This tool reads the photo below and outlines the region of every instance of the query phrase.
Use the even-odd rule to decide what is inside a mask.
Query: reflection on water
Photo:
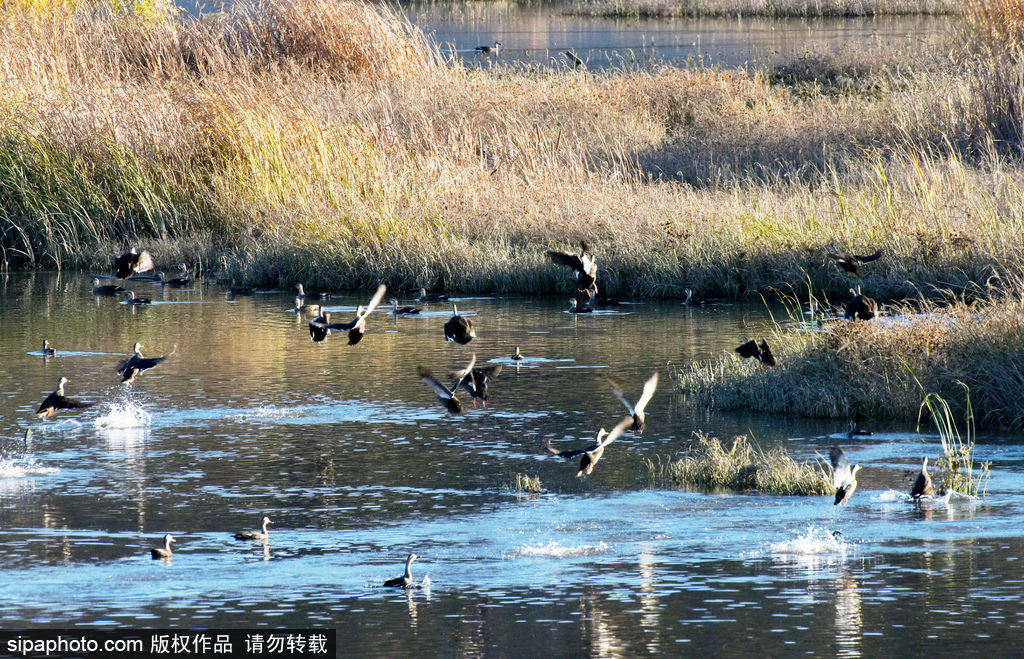
[[[0,561],[7,580],[0,592],[0,618],[5,626],[134,625],[182,627],[325,625],[345,630],[345,650],[360,656],[487,655],[568,656],[705,653],[885,655],[897,643],[911,653],[962,650],[978,644],[1007,651],[1024,640],[1020,625],[1024,498],[1018,493],[1024,450],[1017,437],[987,437],[977,451],[994,466],[987,499],[905,500],[922,456],[938,453],[939,439],[878,420],[864,420],[876,434],[850,440],[846,422],[693,411],[673,391],[670,366],[718,356],[762,331],[768,311],[758,304],[687,308],[674,301],[638,301],[625,314],[570,316],[560,300],[485,298],[459,300],[459,309],[474,314],[479,337],[466,347],[444,342],[442,327],[451,312],[430,304],[423,317],[394,318],[380,309],[368,317],[366,339],[349,347],[343,334],[314,345],[288,290],[233,299],[214,285],[176,291],[132,283],[164,304],[133,311],[111,299],[93,300],[89,277],[33,273],[0,277]],[[695,430],[723,437],[749,432],[763,447],[781,443],[798,459],[812,459],[839,441],[862,466],[859,490],[847,508],[831,506],[831,499],[687,492],[651,487],[644,460],[670,457],[689,444]],[[579,478],[543,444],[581,445],[625,415],[606,378],[613,377],[633,396],[654,370],[662,375],[641,436],[624,435],[610,445],[594,474]],[[502,363],[487,407],[449,416],[415,372],[420,363],[444,374],[476,353],[479,364]],[[98,405],[42,421],[33,412],[60,376],[73,378],[76,396]],[[176,355],[126,387],[114,371],[138,340],[158,355],[178,344]],[[430,587],[406,592],[378,587],[397,573],[409,552],[418,553],[415,578],[430,577]],[[275,522],[269,542],[239,542],[232,535],[267,515]],[[149,551],[169,532],[178,540],[172,561],[151,561]],[[513,491],[517,473],[539,478],[543,493],[526,495]],[[366,300],[359,295],[331,299],[331,308],[348,309]],[[53,359],[33,354],[44,337],[59,350]],[[509,359],[517,345],[528,359]]]

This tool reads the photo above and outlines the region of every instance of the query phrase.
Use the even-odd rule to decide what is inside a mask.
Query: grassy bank
[[[784,331],[781,327],[769,340],[780,365],[763,371],[731,354],[715,361],[676,369],[677,382],[692,404],[723,409],[740,409],[828,418],[870,417],[915,420],[927,395],[937,396],[948,404],[948,418],[970,418],[985,426],[1024,427],[1024,306],[1019,295],[970,304],[959,302],[941,306],[924,302],[921,309],[906,309],[911,314],[858,322],[836,321],[820,331]]]
[[[565,292],[570,284],[543,252],[587,239],[599,260],[602,288],[611,295],[740,296],[806,285],[827,296],[844,294],[851,282],[824,257],[829,246],[865,253],[882,246],[887,254],[860,282],[874,298],[901,298],[937,287],[960,290],[992,279],[1024,276],[1019,113],[1015,108],[1017,64],[1013,29],[980,29],[1013,22],[983,15],[957,39],[918,44],[912,51],[819,52],[761,72],[671,69],[593,74],[577,71],[470,70],[443,61],[437,50],[402,19],[376,6],[320,0],[271,0],[195,22],[153,6],[134,14],[122,4],[75,10],[4,2],[0,14],[5,39],[0,44],[0,259],[6,267],[101,267],[126,244],[149,246],[160,263],[203,262],[233,285],[287,285],[296,281],[333,288],[430,286],[439,280],[463,291]]]

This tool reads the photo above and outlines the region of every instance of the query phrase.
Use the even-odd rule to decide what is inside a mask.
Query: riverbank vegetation
[[[160,262],[204,262],[229,286],[288,285],[298,280],[320,288],[361,288],[382,280],[399,291],[438,283],[463,291],[565,293],[571,285],[543,252],[587,240],[597,256],[603,290],[617,296],[743,296],[802,285],[838,297],[851,283],[824,255],[829,248],[886,252],[859,283],[874,297],[900,299],[937,288],[961,291],[989,280],[1023,275],[1021,193],[1018,34],[1011,11],[998,16],[986,2],[946,40],[839,53],[819,52],[760,71],[662,68],[628,71],[473,69],[449,62],[402,18],[377,6],[322,0],[273,0],[265,3],[235,3],[230,11],[195,22],[156,4],[134,13],[127,4],[3,3],[0,15],[5,38],[0,45],[0,259],[6,267],[105,267],[115,252],[132,243],[149,248]]]
[[[869,17],[887,15],[950,15],[962,13],[963,4],[944,0],[820,0],[813,2],[802,0],[578,0],[567,12],[574,15],[624,18],[641,17],[673,18],[682,17],[757,17],[780,18],[836,18]]]
[[[710,491],[760,492],[787,495],[815,495],[834,494],[835,490],[831,474],[824,464],[811,461],[803,463],[796,463],[780,445],[764,452],[744,436],[737,436],[727,448],[719,439],[700,434],[680,458],[663,461],[657,458],[646,461],[650,478],[658,482]]]

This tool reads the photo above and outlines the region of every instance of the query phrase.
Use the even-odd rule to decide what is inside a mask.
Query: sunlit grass
[[[718,439],[698,434],[695,442],[680,458],[663,462],[659,459],[645,461],[652,480],[705,490],[751,491],[789,495],[820,495],[834,492],[831,476],[821,463],[812,461],[801,464],[793,460],[781,446],[776,446],[764,452],[745,436],[736,437],[728,448]]]
[[[921,415],[927,408],[930,417],[938,430],[942,447],[942,453],[934,463],[933,477],[936,491],[941,494],[953,492],[974,496],[985,493],[990,475],[990,462],[985,462],[975,465],[975,438],[973,410],[970,401],[970,393],[967,385],[961,383],[966,393],[966,428],[965,435],[961,435],[949,405],[944,398],[930,392],[921,404],[918,422],[920,427]]]

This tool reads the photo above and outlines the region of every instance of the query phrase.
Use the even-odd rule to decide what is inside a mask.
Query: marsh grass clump
[[[965,383],[960,382],[966,393],[966,422],[967,426],[965,436],[961,436],[949,404],[942,397],[932,393],[927,394],[920,406],[918,424],[920,428],[921,416],[926,409],[939,432],[942,449],[942,453],[935,462],[933,471],[938,477],[936,491],[942,494],[953,492],[974,496],[985,494],[990,476],[991,461],[975,465],[975,439],[973,410],[970,401],[970,391]]]
[[[519,493],[539,494],[543,492],[543,488],[540,482],[539,476],[530,477],[528,475],[516,472],[516,477],[515,484],[506,489]]]
[[[819,462],[796,463],[782,447],[776,446],[764,452],[744,436],[737,436],[728,448],[719,440],[699,432],[694,443],[679,459],[666,462],[648,460],[647,464],[652,480],[667,481],[678,486],[693,487],[708,490],[753,491],[789,495],[816,495],[827,494],[834,490],[830,475]]]
[[[1016,295],[970,300],[947,293],[942,304],[921,300],[913,306],[893,307],[889,315],[866,322],[832,321],[819,331],[788,331],[776,324],[772,345],[780,364],[770,371],[752,368],[733,355],[676,369],[673,374],[690,403],[725,409],[741,409],[829,418],[873,417],[912,420],[919,414],[921,392],[932,391],[946,401],[955,400],[962,382],[970,388],[974,399],[972,413],[988,426],[1024,427],[1024,331],[1024,308]],[[955,415],[967,413],[963,405],[949,404]]]

